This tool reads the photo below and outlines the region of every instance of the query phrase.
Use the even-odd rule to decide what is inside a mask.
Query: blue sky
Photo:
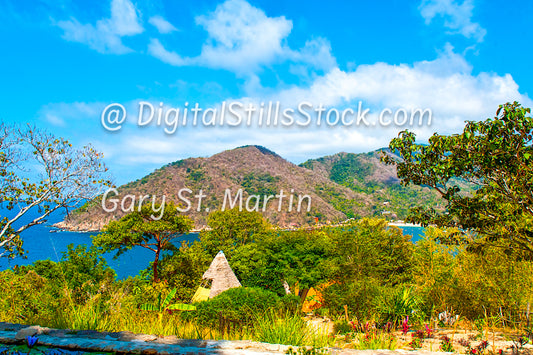
[[[0,119],[5,122],[32,123],[81,145],[90,143],[105,153],[106,161],[119,184],[139,178],[166,163],[193,156],[205,156],[246,144],[264,145],[295,163],[340,151],[365,152],[385,146],[402,129],[412,129],[423,142],[434,132],[451,133],[460,131],[464,120],[478,120],[493,116],[499,104],[515,100],[532,107],[533,75],[531,63],[533,36],[529,19],[533,9],[532,1],[509,2],[481,0],[352,1],[174,1],[123,0],[85,1],[53,0],[31,1],[0,0],[0,41],[3,50],[0,58],[1,98]],[[154,121],[140,128],[138,120],[139,102],[148,102],[157,108],[162,101],[164,112],[196,103],[203,108],[221,108],[224,101],[252,104],[258,109],[261,102],[280,102],[281,107],[297,109],[299,103],[308,102],[315,108],[321,105],[341,111],[351,108],[357,111],[359,103],[369,110],[368,119],[378,125],[317,125],[315,115],[310,125],[260,126],[254,120],[252,125],[182,126],[170,134]],[[400,109],[431,109],[431,126],[380,125],[377,116],[385,107],[396,113]],[[113,102],[123,105],[128,114],[120,130],[109,132],[102,124],[102,110]]]

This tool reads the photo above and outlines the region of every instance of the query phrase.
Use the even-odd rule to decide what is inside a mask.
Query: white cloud
[[[177,31],[177,28],[161,16],[154,16],[150,18],[148,22],[152,25],[157,29],[159,33],[163,34],[167,34],[172,32]]]
[[[158,39],[151,39],[151,40],[148,46],[148,52],[153,56],[168,64],[176,66],[180,66],[187,65],[191,59],[183,58],[177,53],[166,50]]]
[[[221,4],[212,12],[196,18],[196,23],[204,28],[208,32],[208,37],[203,45],[199,56],[191,58],[184,58],[174,51],[168,50],[157,40],[152,40],[149,47],[149,53],[155,57],[167,63],[178,66],[185,65],[196,65],[227,70],[250,77],[262,68],[277,63],[288,61],[305,65],[308,69],[328,70],[336,65],[335,59],[331,54],[331,48],[329,43],[326,39],[320,38],[307,41],[303,49],[293,50],[285,42],[292,29],[292,22],[284,17],[268,17],[263,10],[254,7],[244,0],[228,0]]]
[[[506,102],[517,100],[526,105],[531,105],[531,100],[519,92],[519,87],[509,74],[501,76],[494,73],[481,73],[473,75],[470,66],[461,55],[455,53],[448,44],[435,60],[418,62],[411,65],[392,65],[385,63],[377,63],[370,65],[360,65],[354,71],[346,72],[337,68],[318,78],[307,88],[296,87],[276,94],[283,102],[300,102],[304,100],[331,106],[349,105],[360,100],[377,110],[384,108],[431,109],[434,117],[434,124],[431,130],[441,133],[457,132],[464,124],[464,120],[479,120],[494,116],[497,106]]]
[[[46,114],[45,115],[45,120],[54,126],[63,127],[66,125],[65,121],[61,118],[53,114],[48,113]]]
[[[82,43],[101,53],[123,54],[133,51],[122,43],[122,37],[136,35],[142,33],[144,30],[139,20],[136,9],[130,0],[112,0],[111,5],[111,17],[97,21],[95,25],[89,24],[82,24],[75,18],[71,18],[70,20],[57,22],[57,26],[64,30],[63,38],[69,41]]]
[[[163,62],[176,66],[201,66],[210,68],[227,70],[250,79],[264,68],[279,63],[290,62],[292,66],[291,71],[301,76],[309,76],[316,71],[325,72],[336,66],[336,60],[332,55],[329,40],[322,38],[314,38],[307,41],[302,49],[294,49],[289,47],[286,41],[292,30],[292,21],[283,17],[269,17],[263,10],[253,6],[245,0],[226,0],[209,13],[196,17],[196,24],[202,27],[207,33],[207,37],[200,49],[200,54],[192,57],[185,57],[179,54],[179,49],[172,48],[159,39],[153,38],[149,41],[147,53]],[[130,0],[111,0],[111,17],[99,20],[95,23],[82,23],[74,17],[54,23],[64,31],[63,38],[69,41],[82,43],[101,53],[124,54],[134,51],[123,43],[123,37],[141,34],[144,30],[139,17],[140,13]],[[148,22],[156,28],[161,35],[177,31],[177,28],[160,15],[149,17]]]
[[[444,22],[444,26],[450,30],[449,33],[454,34],[460,34],[468,38],[472,38],[481,43],[487,31],[478,24],[479,23],[472,22],[473,10],[474,6],[473,5],[472,0],[465,0],[461,3],[457,3],[456,0],[422,0],[419,9],[427,24],[431,23],[435,17],[441,17]]]
[[[62,127],[68,125],[68,122],[75,120],[80,120],[98,116],[106,105],[102,103],[91,103],[79,102],[67,103],[63,102],[61,103],[53,103],[43,106],[39,111],[38,115],[53,125]]]
[[[165,134],[165,124],[157,126],[155,118],[147,127],[137,127],[138,100],[123,103],[128,111],[128,121],[119,132],[103,134],[100,142],[94,142],[97,149],[102,149],[117,175],[130,177],[133,170],[139,177],[166,163],[192,156],[208,156],[224,150],[247,144],[263,145],[297,164],[307,159],[344,151],[351,152],[365,152],[387,146],[390,140],[402,129],[409,129],[416,132],[418,140],[425,141],[434,133],[449,134],[461,131],[465,120],[483,120],[494,115],[498,105],[510,101],[517,100],[527,107],[533,106],[531,99],[520,93],[518,86],[511,76],[486,73],[473,74],[470,65],[448,45],[435,59],[411,64],[392,65],[385,63],[358,66],[352,71],[344,71],[336,68],[324,75],[317,77],[310,85],[283,90],[266,95],[258,90],[255,94],[235,99],[244,103],[253,102],[258,107],[261,102],[279,101],[283,107],[296,107],[301,101],[309,101],[316,108],[321,103],[328,108],[336,108],[342,110],[347,107],[357,110],[358,102],[362,101],[363,109],[370,108],[369,122],[377,122],[377,116],[383,108],[412,110],[429,108],[432,112],[433,122],[431,126],[368,126],[330,127],[324,123],[319,127],[314,124],[304,127],[263,127],[242,125],[237,127],[220,126],[210,127],[189,125],[180,127],[171,134]],[[67,123],[70,132],[75,129],[86,132],[103,132],[99,117],[105,104],[74,103],[49,105],[40,113],[53,122],[56,118]],[[164,102],[166,108],[183,108],[184,101]],[[70,125],[73,117],[85,118]],[[219,107],[220,103],[202,108]],[[143,169],[137,168],[142,163]]]
[[[297,63],[295,66],[303,67],[305,75],[311,69],[323,70],[327,71],[337,66],[336,60],[331,53],[331,46],[328,40],[323,38],[315,38],[317,39],[308,40],[303,48],[295,51],[288,49],[286,50],[287,56],[292,62]]]
[[[200,61],[210,67],[227,69],[233,71],[254,71],[259,66],[271,63],[281,56],[285,56],[283,41],[289,34],[292,28],[292,22],[284,17],[270,18],[261,10],[252,6],[244,0],[229,0],[216,7],[215,11],[207,15],[197,17],[196,22],[208,32],[209,37],[203,47]]]

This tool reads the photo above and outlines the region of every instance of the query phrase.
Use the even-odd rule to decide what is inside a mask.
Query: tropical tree
[[[512,253],[533,259],[533,118],[529,116],[530,110],[515,102],[499,106],[495,118],[477,122],[467,122],[462,134],[443,135],[434,134],[427,145],[415,143],[415,134],[407,131],[400,132],[399,136],[391,141],[389,147],[400,156],[401,161],[390,155],[384,155],[382,159],[387,164],[396,165],[398,177],[404,185],[412,184],[431,187],[437,191],[445,201],[445,211],[439,211],[432,207],[420,206],[411,210],[408,220],[426,226],[431,224],[443,227],[459,227],[458,233],[442,234],[441,241],[449,243],[464,244],[472,251],[482,251],[487,244],[503,248],[508,254]]]
[[[172,242],[177,238],[190,231],[192,227],[192,221],[186,216],[180,215],[172,202],[167,204],[161,205],[144,204],[140,209],[128,214],[117,221],[112,221],[104,227],[101,233],[93,237],[93,244],[101,248],[105,251],[116,251],[115,258],[136,246],[139,246],[150,250],[156,254],[152,265],[154,282],[159,282],[158,271],[158,264],[162,251],[167,250],[178,250]],[[161,218],[157,219],[154,216],[154,210],[160,211],[161,207],[163,209]]]
[[[183,242],[178,251],[164,255],[159,262],[159,277],[164,280],[169,287],[177,288],[177,296],[181,299],[191,299],[202,280],[202,276],[208,268],[213,259],[201,246],[196,240],[194,243],[187,242]]]
[[[303,301],[309,289],[326,281],[329,274],[331,256],[328,251],[331,242],[326,234],[320,230],[299,230],[294,231],[271,232],[262,236],[252,243],[246,244],[237,248],[232,259],[232,266],[244,286],[265,288],[282,295],[286,292],[283,286],[284,282],[293,287],[297,285],[299,289],[299,294]]]
[[[348,313],[359,318],[372,318],[379,314],[392,314],[391,309],[408,309],[407,305],[413,305],[412,299],[415,294],[407,290],[412,280],[413,255],[413,244],[410,240],[410,236],[403,234],[400,228],[388,225],[387,220],[374,218],[364,218],[359,220],[353,220],[337,226],[324,227],[323,231],[328,235],[328,249],[329,258],[328,277],[329,283],[320,289],[323,296],[323,304],[335,314],[345,314],[347,305]]]
[[[65,139],[56,137],[46,131],[29,126],[21,128],[0,123],[0,207],[15,211],[7,216],[3,213],[0,222],[0,248],[3,249],[0,256],[14,257],[24,253],[20,233],[33,226],[44,223],[52,212],[62,208],[68,211],[77,207],[85,201],[102,193],[104,188],[112,185],[107,174],[107,169],[102,161],[104,155],[89,145],[77,149]]]
[[[234,252],[238,247],[251,242],[257,237],[271,229],[271,225],[262,217],[261,213],[253,211],[240,210],[237,208],[232,209],[216,211],[209,214],[207,223],[211,230],[202,231],[199,237],[201,246],[207,253],[213,257],[222,249],[229,261],[232,257]]]
[[[334,280],[340,282],[349,282],[366,278],[373,278],[383,284],[394,286],[408,282],[411,274],[413,245],[410,240],[410,236],[404,235],[398,227],[389,226],[386,220],[374,218],[365,218],[355,221],[351,221],[340,226],[328,227],[325,231],[330,237],[330,248],[333,262],[330,271]]]

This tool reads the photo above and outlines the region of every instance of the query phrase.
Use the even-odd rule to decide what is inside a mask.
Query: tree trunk
[[[159,282],[158,271],[158,263],[160,251],[159,247],[156,252],[155,257],[153,264],[153,282],[155,283]]]

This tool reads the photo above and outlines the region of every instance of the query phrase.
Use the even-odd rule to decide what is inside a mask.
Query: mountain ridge
[[[118,198],[130,195],[147,197],[156,200],[165,196],[165,202],[174,201],[184,209],[187,205],[182,197],[187,194],[192,205],[184,213],[192,218],[196,229],[205,228],[208,214],[225,206],[232,201],[242,202],[244,207],[256,207],[273,224],[282,228],[296,227],[321,223],[335,223],[351,218],[380,215],[387,217],[398,217],[397,213],[383,214],[383,204],[388,197],[387,189],[397,189],[399,182],[394,168],[380,163],[378,151],[358,154],[342,152],[333,155],[307,161],[299,165],[290,162],[266,147],[255,145],[246,145],[218,153],[208,157],[183,159],[165,165],[142,178],[117,187]],[[119,209],[112,212],[105,212],[98,199],[90,202],[70,215],[60,227],[73,230],[99,230],[110,221],[118,219],[127,213]],[[193,197],[201,192],[205,197],[195,206]],[[297,212],[298,202],[302,208]],[[289,203],[292,194],[294,203]],[[376,187],[385,191],[375,191]]]

